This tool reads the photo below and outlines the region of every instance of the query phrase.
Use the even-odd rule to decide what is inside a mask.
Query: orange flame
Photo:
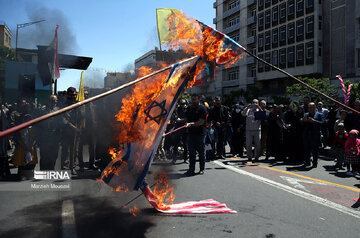
[[[174,198],[175,200],[175,196],[174,192],[175,186],[170,186],[169,182],[168,181],[168,176],[164,174],[160,174],[155,185],[154,190],[154,194],[157,198],[159,203],[159,207],[162,209],[165,209],[169,207],[169,205],[173,204]]]
[[[131,208],[129,208],[130,215],[131,213],[133,216],[137,216],[137,214],[139,214],[141,212],[139,208],[138,209],[135,205]]]

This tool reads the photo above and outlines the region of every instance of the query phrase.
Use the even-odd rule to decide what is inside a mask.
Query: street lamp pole
[[[40,21],[28,22],[30,23],[17,24],[16,37],[16,42],[15,55],[15,59],[17,62],[17,55],[18,39],[18,31],[20,28],[24,28],[24,27],[32,25],[38,23],[45,21],[46,20],[38,20]]]

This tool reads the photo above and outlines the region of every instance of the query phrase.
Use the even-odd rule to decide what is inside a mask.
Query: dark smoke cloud
[[[104,73],[87,70],[84,74],[84,79],[83,77],[84,85],[85,87],[94,88],[103,88],[104,86]]]
[[[71,24],[63,12],[57,9],[50,9],[44,6],[38,2],[33,2],[27,4],[25,8],[28,16],[28,21],[31,22],[45,19],[46,21],[29,26],[19,29],[18,43],[18,47],[21,48],[36,49],[38,45],[49,45],[53,39],[55,34],[56,25],[59,25],[58,35],[59,45],[58,53],[70,54],[75,53],[78,48],[76,38],[71,28]]]

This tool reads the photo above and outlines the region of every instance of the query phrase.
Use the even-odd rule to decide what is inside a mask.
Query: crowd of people
[[[7,178],[10,174],[10,169],[9,162],[18,168],[18,178],[24,180],[30,178],[35,167],[39,162],[40,170],[55,170],[55,165],[59,156],[62,170],[70,170],[73,175],[84,172],[85,166],[83,155],[83,148],[87,145],[89,157],[89,161],[86,165],[88,169],[95,170],[99,169],[95,162],[95,158],[108,158],[107,147],[99,141],[95,149],[95,132],[97,128],[103,126],[95,112],[94,104],[90,103],[76,110],[71,110],[58,116],[52,117],[39,123],[21,130],[11,135],[0,138],[0,178]],[[34,118],[50,113],[77,102],[76,98],[77,94],[75,88],[69,87],[65,93],[57,95],[51,95],[47,104],[45,105],[30,103],[24,98],[11,105],[5,103],[1,105],[1,112],[0,131],[1,131],[28,121]],[[89,95],[85,90],[85,98]],[[101,107],[96,109],[101,112]],[[79,170],[75,170],[78,164]]]
[[[199,174],[204,174],[205,161],[223,159],[227,156],[243,157],[250,161],[259,161],[261,156],[264,162],[282,162],[287,164],[300,165],[310,169],[317,168],[320,148],[327,149],[330,156],[334,158],[336,170],[347,169],[347,175],[351,176],[359,173],[360,154],[360,139],[357,139],[360,128],[360,115],[351,111],[347,111],[339,107],[325,108],[321,101],[312,102],[310,98],[305,96],[302,103],[298,104],[292,102],[288,105],[268,105],[265,100],[254,99],[247,105],[241,102],[230,107],[223,105],[220,97],[215,97],[212,102],[206,102],[204,96],[192,95],[190,103],[185,99],[181,99],[178,106],[167,128],[167,134],[161,147],[163,151],[161,158],[171,159],[175,164],[180,155],[185,163],[189,158],[189,168],[185,175],[195,175],[195,157],[197,152],[200,163],[200,169]],[[354,109],[360,112],[360,101],[358,98],[354,103]],[[180,154],[178,149],[180,145],[185,151]],[[187,129],[175,130],[185,125]],[[225,153],[226,144],[230,150]]]
[[[196,159],[198,157],[200,164],[199,174],[204,174],[206,161],[224,159],[229,155],[234,157],[245,158],[249,161],[257,161],[261,158],[266,162],[284,162],[288,164],[301,164],[305,167],[317,168],[320,148],[328,148],[335,161],[336,170],[346,169],[349,176],[357,175],[360,171],[360,141],[357,137],[360,129],[360,115],[356,113],[347,111],[339,107],[325,108],[322,102],[312,102],[309,97],[304,97],[301,104],[292,103],[285,105],[268,104],[263,100],[254,99],[247,105],[241,102],[230,107],[223,105],[220,97],[215,97],[212,102],[206,102],[205,97],[193,94],[190,101],[184,98],[180,99],[166,130],[167,134],[163,139],[158,149],[157,159],[164,160],[171,159],[174,164],[180,158],[185,162],[189,161],[189,168],[185,175],[195,175]],[[108,150],[112,143],[111,121],[115,112],[111,113],[105,103],[90,103],[76,110],[71,110],[60,115],[26,128],[9,136],[0,138],[0,178],[10,176],[10,162],[18,168],[19,179],[27,179],[26,172],[32,171],[38,162],[41,170],[54,170],[58,157],[60,157],[60,167],[71,171],[73,175],[84,172],[85,167],[91,170],[101,170],[105,168],[110,159]],[[42,115],[58,110],[63,107],[76,103],[76,89],[70,86],[64,94],[50,96],[47,105],[32,104],[23,99],[12,105],[1,104],[0,117],[0,131],[20,124]],[[84,163],[83,148],[88,148],[89,162]],[[360,112],[360,99],[354,102],[354,109]],[[85,97],[89,94],[85,90]],[[230,151],[225,150],[230,147]]]

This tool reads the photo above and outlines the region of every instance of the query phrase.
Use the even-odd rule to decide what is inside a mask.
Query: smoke
[[[92,71],[87,70],[84,74],[83,82],[84,80],[84,87],[93,88],[103,88],[104,86],[104,73]]]
[[[144,51],[148,51],[152,50],[156,47],[159,47],[159,41],[157,28],[156,26],[152,28],[151,28],[147,34],[147,40],[145,45],[144,45],[142,50]]]
[[[27,4],[25,8],[27,14],[29,19],[28,22],[32,22],[42,20],[46,20],[46,21],[38,23],[19,29],[18,40],[18,48],[37,49],[37,45],[49,45],[54,38],[55,33],[56,25],[59,25],[58,35],[59,47],[58,52],[64,54],[69,54],[73,53],[78,49],[78,45],[74,33],[72,32],[71,25],[67,18],[61,10],[55,9],[50,9],[42,5],[37,1],[35,5],[33,1],[32,3]]]

